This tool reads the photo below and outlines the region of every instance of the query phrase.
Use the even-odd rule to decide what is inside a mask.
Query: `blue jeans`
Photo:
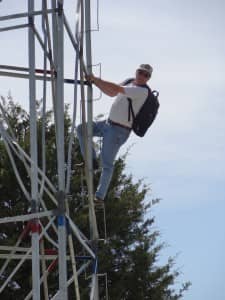
[[[105,120],[103,121],[93,122],[93,136],[103,137],[103,140],[101,154],[102,170],[99,182],[95,196],[103,200],[105,198],[113,173],[114,161],[119,150],[121,146],[125,143],[128,138],[130,134],[130,130],[116,125],[110,124]],[[82,126],[81,124],[77,126],[77,134],[81,150],[82,155],[84,156],[84,143],[82,133]],[[96,158],[96,153],[93,147],[93,158]]]

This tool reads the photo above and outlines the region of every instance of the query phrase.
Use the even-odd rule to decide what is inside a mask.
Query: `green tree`
[[[108,281],[109,299],[114,300],[140,300],[144,299],[159,300],[174,300],[181,299],[191,283],[184,283],[178,291],[174,288],[175,280],[179,277],[180,273],[174,269],[175,260],[168,257],[168,262],[162,266],[157,265],[158,259],[165,245],[158,242],[159,232],[153,228],[155,219],[151,214],[152,205],[158,204],[158,199],[149,199],[149,187],[141,181],[134,183],[132,176],[125,173],[126,154],[117,159],[113,176],[106,200],[106,215],[107,237],[106,242],[99,242],[98,246],[99,264],[99,273],[107,274]],[[4,217],[27,213],[29,209],[29,202],[25,200],[24,196],[19,186],[13,171],[2,138],[0,144],[0,216]],[[87,185],[81,180],[84,169],[73,167],[71,182],[71,194],[73,201],[70,202],[70,210],[71,216],[82,231],[88,236],[89,232],[88,219],[88,210],[81,207],[86,198],[84,194]],[[3,106],[20,145],[29,153],[29,115],[17,104],[11,100],[2,99]],[[31,265],[28,261],[11,281],[8,287],[4,291],[1,296],[4,300],[13,299],[24,299],[31,287]],[[48,111],[45,125],[46,139],[46,174],[57,187],[56,162],[55,128],[52,119],[52,112]],[[0,234],[0,241],[2,245],[14,245],[16,240],[26,224],[18,223],[13,224],[1,225]],[[30,181],[23,165],[19,159],[15,158],[26,188],[30,189]],[[80,276],[79,281],[81,288],[81,299],[88,299],[88,286],[85,276]],[[41,135],[42,121],[41,114],[39,114],[38,125],[38,149],[39,165],[41,166],[42,157],[41,150]],[[75,140],[72,158],[72,167],[82,161],[77,141]],[[65,119],[65,141],[67,149],[71,122],[66,106]],[[104,238],[104,220],[102,211],[96,211],[100,236]],[[57,271],[53,271],[49,279],[49,288],[52,293],[57,287]],[[105,285],[104,280],[100,278],[100,289],[101,299],[105,299]],[[27,236],[22,245],[30,245],[30,236]],[[69,298],[74,300],[73,288],[69,288]],[[81,249],[76,242],[76,254],[82,254]],[[100,173],[96,173],[94,180],[96,186]],[[12,270],[16,263],[12,263],[8,271]],[[6,274],[0,278],[1,285]],[[40,103],[37,103],[37,110],[41,108]]]

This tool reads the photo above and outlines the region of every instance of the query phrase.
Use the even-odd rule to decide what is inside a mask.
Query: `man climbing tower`
[[[117,96],[111,108],[108,119],[103,121],[93,122],[93,136],[103,137],[103,140],[101,154],[102,170],[98,186],[95,195],[95,203],[98,204],[104,203],[104,199],[106,195],[112,177],[113,171],[114,161],[120,148],[127,140],[131,132],[132,126],[132,118],[128,118],[129,107],[128,98],[132,100],[134,115],[138,113],[148,96],[148,90],[145,85],[150,78],[153,70],[149,64],[142,64],[136,69],[135,78],[125,85],[123,83],[119,85],[96,77],[90,74],[87,78],[88,81],[98,87],[102,92],[111,97]],[[82,155],[84,156],[84,143],[82,133],[82,123],[76,128]],[[97,168],[97,163],[96,154],[93,148],[93,165],[94,169]]]

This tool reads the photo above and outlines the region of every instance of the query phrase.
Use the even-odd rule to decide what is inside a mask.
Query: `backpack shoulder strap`
[[[133,78],[129,78],[125,80],[119,85],[123,86],[127,85],[133,81],[135,79]]]
[[[127,98],[128,102],[129,102],[128,107],[128,121],[129,123],[130,119],[132,113],[132,118],[134,121],[135,116],[132,104],[132,99],[131,98]]]

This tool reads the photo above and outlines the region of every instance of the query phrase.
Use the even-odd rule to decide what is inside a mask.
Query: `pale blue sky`
[[[183,273],[178,283],[190,279],[192,286],[185,296],[184,300],[225,300],[225,264],[224,260],[225,246],[225,220],[224,216],[225,208],[225,124],[224,120],[225,110],[225,41],[224,36],[225,21],[224,16],[225,2],[221,0],[210,1],[176,0],[144,0],[140,1],[124,0],[122,1],[100,1],[100,9],[99,16],[100,28],[99,32],[93,32],[93,63],[102,63],[102,77],[117,82],[131,76],[140,63],[150,63],[154,69],[152,80],[149,83],[152,88],[159,90],[161,106],[157,120],[144,139],[133,136],[121,150],[121,154],[133,143],[127,162],[127,172],[133,174],[135,180],[145,177],[145,182],[151,184],[152,196],[162,198],[161,202],[154,210],[157,228],[161,231],[161,239],[169,245],[163,252],[160,261],[179,252],[176,265]],[[0,64],[27,65],[26,55],[27,51],[25,30],[12,33],[1,33],[0,57],[5,59]],[[9,89],[20,102],[27,106],[26,82],[22,80],[4,79],[0,77],[0,95],[6,95]],[[0,15],[23,11],[25,1],[16,2],[11,0],[4,0],[0,5]],[[102,100],[95,102],[94,114],[107,113],[113,100],[103,95]],[[71,48],[66,47],[65,73],[71,74],[74,59]],[[73,18],[72,0],[66,0],[66,11],[69,18]],[[65,87],[66,102],[71,102],[71,87]],[[96,13],[93,9],[93,26],[95,27]]]

